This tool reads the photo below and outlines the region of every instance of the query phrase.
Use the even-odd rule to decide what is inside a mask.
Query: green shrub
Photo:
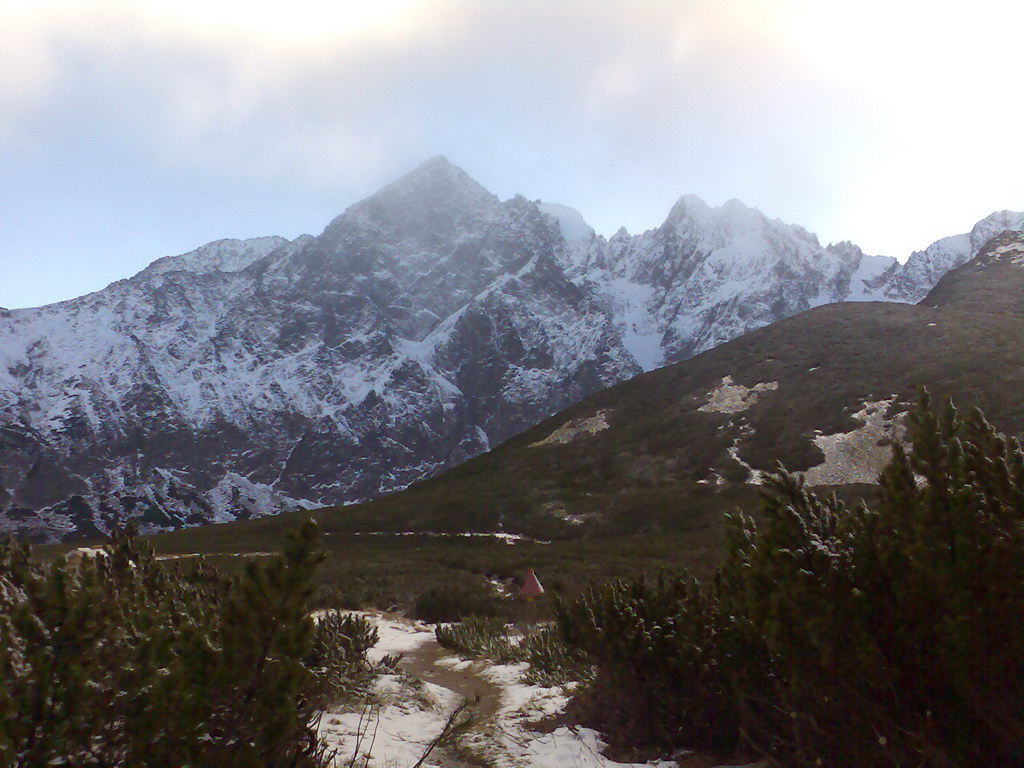
[[[548,626],[526,636],[520,645],[522,658],[530,664],[524,675],[524,681],[529,684],[550,687],[589,681],[592,673],[591,666],[585,653],[578,650],[570,650],[562,640],[557,628]]]
[[[576,708],[586,721],[613,737],[618,747],[681,746],[721,749],[736,745],[737,713],[728,689],[729,682],[721,668],[720,636],[724,622],[720,617],[717,600],[693,581],[685,578],[648,582],[642,578],[630,582],[620,581],[592,589],[573,602],[556,604],[556,623],[567,648],[587,654],[594,667],[594,679],[576,699]]]
[[[319,559],[317,527],[311,521],[292,534],[282,554],[268,562],[249,561],[242,575],[229,579],[201,563],[160,565],[149,548],[129,532],[115,537],[108,557],[88,558],[76,567],[36,561],[28,547],[5,541],[0,547],[0,764],[15,766],[66,764],[81,766],[315,766],[322,762],[312,722],[322,701],[316,680],[304,662],[315,632],[306,610],[314,592],[313,577]]]
[[[878,504],[849,511],[833,500],[817,500],[795,477],[780,476],[761,530],[741,519],[734,528],[735,554],[726,569],[732,606],[764,640],[772,685],[749,697],[747,732],[756,740],[808,764],[819,759],[830,765],[969,765],[1020,764],[1024,756],[1024,461],[1019,444],[997,434],[978,411],[964,422],[949,404],[939,416],[932,410],[926,395],[911,417],[912,455],[896,445],[891,462],[881,475]],[[789,714],[783,726],[777,713]]]
[[[925,394],[911,417],[912,454],[897,445],[881,477],[877,503],[848,511],[834,498],[821,499],[806,489],[799,478],[782,472],[771,481],[759,526],[741,514],[731,521],[729,559],[712,587],[683,582],[649,585],[642,581],[612,584],[558,608],[559,626],[567,645],[589,652],[598,674],[578,700],[619,744],[642,741],[668,747],[745,744],[790,766],[991,766],[1024,764],[1024,458],[1019,443],[997,434],[979,412],[962,421],[950,404],[938,417]]]
[[[371,671],[367,662],[366,653],[379,641],[379,634],[375,626],[365,618],[357,615],[330,611],[318,616],[310,648],[305,659],[306,665],[315,675],[324,705],[336,705],[359,694],[371,678]]]
[[[523,660],[523,652],[510,637],[508,625],[503,618],[471,616],[461,622],[438,625],[435,630],[435,636],[441,646],[455,651],[468,658],[486,657],[500,664],[513,663]]]
[[[441,646],[457,652],[465,658],[486,658],[501,664],[528,662],[523,678],[527,684],[549,687],[564,685],[589,679],[591,671],[588,657],[579,650],[569,650],[554,627],[546,626],[532,630],[522,637],[513,637],[511,625],[501,618],[471,616],[461,622],[436,626],[435,635]]]
[[[413,608],[414,619],[430,623],[457,622],[469,616],[486,617],[507,617],[509,609],[508,600],[495,595],[493,591],[484,585],[477,586],[432,588],[422,593],[416,598]]]

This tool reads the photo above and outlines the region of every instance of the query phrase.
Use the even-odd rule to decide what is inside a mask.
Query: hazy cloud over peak
[[[939,236],[962,230],[993,209],[1024,206],[1021,162],[1012,150],[1021,109],[1016,102],[1016,37],[1023,12],[984,2],[967,11],[938,3],[723,2],[319,2],[262,3],[207,0],[93,0],[6,2],[0,12],[0,157],[3,161],[0,304],[17,306],[64,298],[129,274],[159,256],[221,236],[286,235],[319,228],[344,207],[430,156],[443,153],[503,198],[517,192],[575,206],[600,232],[655,226],[681,193],[694,192],[716,204],[733,197],[818,232],[824,240],[850,239],[874,251],[901,256]],[[42,286],[34,276],[41,268],[67,279]]]

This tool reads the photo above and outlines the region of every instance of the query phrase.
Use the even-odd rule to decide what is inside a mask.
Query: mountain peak
[[[427,160],[385,187],[373,197],[383,194],[395,189],[418,188],[430,188],[438,192],[443,188],[467,188],[490,197],[494,197],[473,179],[460,167],[452,163],[444,155],[437,155]]]
[[[687,194],[680,197],[671,210],[667,219],[667,223],[678,223],[687,220],[693,221],[715,220],[745,221],[756,219],[765,219],[764,215],[756,208],[749,206],[735,198],[730,199],[721,206],[711,206],[698,196],[693,194]]]
[[[670,220],[677,220],[686,217],[691,217],[695,214],[705,214],[713,209],[701,198],[694,194],[685,194],[680,196],[670,211],[668,218]]]
[[[972,229],[970,235],[971,244],[977,250],[1001,233],[1008,230],[1019,231],[1024,228],[1024,213],[1010,210],[1003,210],[994,212],[977,223]]]
[[[426,172],[440,172],[461,171],[462,169],[450,162],[446,156],[438,154],[428,159],[415,168],[409,173]]]
[[[367,198],[353,206],[327,228],[331,231],[340,221],[357,218],[395,226],[408,231],[430,231],[437,226],[447,230],[461,221],[485,215],[499,204],[498,199],[460,168],[441,155],[431,158]]]
[[[747,205],[737,198],[730,198],[722,207],[724,211],[740,211],[744,212],[749,211],[756,211],[758,210]]]
[[[595,234],[594,230],[585,220],[580,212],[569,206],[554,203],[542,202],[538,206],[542,212],[553,217],[558,223],[561,234],[567,242],[578,241],[589,241]]]
[[[735,198],[729,200],[721,206],[711,206],[699,197],[691,193],[679,198],[667,217],[665,224],[676,230],[695,228],[707,232],[717,232],[718,240],[723,237],[746,236],[761,230],[769,222],[763,213]],[[795,230],[793,226],[783,225]]]

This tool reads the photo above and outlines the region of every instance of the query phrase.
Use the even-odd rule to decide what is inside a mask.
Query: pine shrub
[[[722,625],[716,599],[690,578],[662,579],[652,583],[642,578],[596,587],[571,603],[556,603],[556,622],[567,648],[586,653],[594,667],[594,679],[576,700],[577,711],[589,723],[612,736],[618,747],[669,747],[677,745],[718,749],[735,745],[736,711],[727,692],[728,681],[720,667],[719,637]]]
[[[354,698],[364,691],[372,676],[372,671],[367,662],[367,653],[379,640],[378,630],[365,617],[328,610],[317,618],[311,646],[305,658],[306,665],[314,674],[324,706],[336,705]]]
[[[313,648],[314,628],[307,609],[314,592],[313,576],[321,556],[315,551],[319,535],[315,524],[309,521],[292,534],[282,554],[268,562],[250,562],[241,576],[230,579],[202,564],[159,564],[150,548],[130,531],[116,536],[105,557],[86,558],[76,567],[37,560],[27,546],[4,540],[0,548],[0,764],[20,767],[59,764],[82,766],[314,766],[322,763],[313,725],[324,695],[307,660]]]
[[[562,686],[569,684],[588,681],[591,676],[591,668],[588,657],[582,651],[569,649],[562,640],[556,627],[544,626],[528,635],[520,642],[521,656],[529,665],[524,674],[524,680],[527,684],[547,687]]]
[[[527,629],[525,635],[515,635],[511,626],[502,618],[469,616],[461,622],[437,625],[435,635],[441,646],[457,652],[465,658],[486,658],[496,663],[507,664],[525,662],[529,665],[522,676],[526,684],[548,687],[560,686],[589,679],[591,672],[588,656],[579,650],[569,650],[557,629],[551,626],[540,626]]]
[[[453,650],[467,658],[486,657],[497,663],[503,664],[521,661],[523,655],[517,644],[510,638],[509,627],[503,618],[471,616],[461,622],[438,625],[435,629],[435,636],[440,646]]]
[[[950,404],[938,415],[924,392],[911,418],[911,453],[895,444],[874,504],[847,509],[834,498],[820,498],[806,489],[800,478],[781,471],[771,482],[759,524],[740,514],[730,521],[730,556],[712,586],[683,581],[650,585],[642,581],[609,585],[558,608],[560,630],[568,646],[588,651],[598,670],[594,683],[581,694],[579,706],[592,713],[620,745],[638,741],[668,747],[744,744],[789,766],[1000,766],[1024,764],[1024,455],[1018,442],[999,435],[978,411],[962,420]]]

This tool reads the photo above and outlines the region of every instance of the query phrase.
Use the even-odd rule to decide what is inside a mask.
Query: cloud
[[[717,203],[734,196],[821,231],[826,239],[867,239],[874,249],[898,253],[942,216],[1002,199],[1002,207],[1020,204],[1021,161],[1007,159],[1022,113],[1016,92],[1015,32],[1024,13],[985,1],[968,11],[939,3],[824,3],[799,0],[658,2],[470,2],[410,0],[261,2],[234,0],[8,0],[0,14],[0,154],[107,155],[137,172],[171,169],[254,184],[285,184],[363,193],[433,154],[446,153],[504,194],[521,191],[579,205],[600,228],[654,225],[680,193],[694,191]]]
[[[72,112],[86,132],[140,144],[166,163],[204,164],[220,172],[261,175],[299,174],[321,184],[388,165],[388,157],[433,153],[440,144],[465,146],[471,154],[493,152],[526,141],[564,145],[579,141],[629,159],[648,154],[654,146],[670,152],[710,136],[755,137],[768,122],[754,113],[772,109],[771,97],[806,79],[785,67],[780,51],[744,16],[715,11],[712,3],[636,3],[625,14],[620,3],[434,3],[391,2],[373,3],[302,3],[185,2],[79,2],[75,13],[25,13],[21,26],[39,66],[17,94],[35,93],[33,105],[3,91],[5,114],[20,114],[24,135],[34,134],[33,120],[59,121]]]

